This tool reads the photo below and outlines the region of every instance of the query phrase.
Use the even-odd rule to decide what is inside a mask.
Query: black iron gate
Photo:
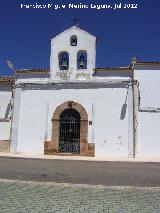
[[[67,109],[63,111],[60,117],[60,122],[59,141],[59,152],[76,153],[80,153],[80,116],[79,112],[73,109]]]

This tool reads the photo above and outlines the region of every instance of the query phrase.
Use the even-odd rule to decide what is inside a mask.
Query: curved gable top
[[[86,34],[88,36],[94,38],[92,39],[96,39],[96,37],[84,30],[83,30],[80,28],[76,26],[73,26],[68,29],[59,34],[50,40],[53,40],[57,39],[62,36],[69,33],[73,32],[74,35],[77,31],[78,32],[84,34]]]

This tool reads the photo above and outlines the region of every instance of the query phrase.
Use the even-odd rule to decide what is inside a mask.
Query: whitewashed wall
[[[16,152],[29,153],[34,153],[43,154],[44,152],[44,145],[45,129],[46,109],[46,99],[45,95],[41,96],[41,91],[37,90],[39,91],[22,91],[21,94],[21,99],[20,114],[18,132],[16,151]]]
[[[123,88],[112,88],[108,89],[101,89],[100,94],[97,93],[95,102],[96,106],[95,121],[95,125],[96,133],[95,131],[96,138],[95,136],[96,146],[96,156],[103,157],[101,156],[108,157],[129,157],[129,152],[131,156],[133,149],[132,143],[133,145],[132,136],[132,120],[129,119],[129,116],[132,116],[131,102],[128,102],[128,100],[131,101],[129,96],[127,94],[127,89]],[[122,112],[126,97],[127,97],[127,105],[126,112]],[[129,92],[128,94],[130,94],[130,90]]]
[[[135,79],[139,81],[139,86],[140,104],[137,110],[138,118],[138,139],[137,144],[138,142],[137,151],[137,156],[142,157],[155,158],[159,158],[160,154],[160,67],[157,65],[147,65],[149,66],[143,65],[138,65],[136,66],[135,75]]]
[[[0,140],[9,140],[10,138],[10,114],[11,116],[10,107],[11,95],[11,91],[10,86],[4,85],[0,85]]]
[[[129,96],[126,88],[88,88],[83,85],[82,88],[78,88],[66,89],[50,89],[44,90],[42,87],[38,90],[26,90],[22,91],[21,102],[20,117],[19,128],[19,132],[17,140],[18,143],[16,152],[35,153],[43,154],[44,150],[44,140],[51,140],[51,136],[52,124],[51,120],[56,107],[65,102],[69,100],[72,100],[79,103],[84,106],[88,114],[89,121],[93,121],[92,125],[89,125],[88,140],[91,143],[96,142],[96,156],[119,156],[128,157],[129,153],[132,149],[132,144],[133,142],[129,135],[131,133],[129,128],[132,128],[132,120],[130,124],[128,123],[130,122],[129,117],[128,110],[131,106],[128,104]],[[127,104],[126,113],[123,112],[123,116],[121,115],[122,111],[122,107],[125,102],[127,96]]]

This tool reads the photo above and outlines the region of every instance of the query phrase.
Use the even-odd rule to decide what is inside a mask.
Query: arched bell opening
[[[84,50],[80,50],[79,52],[78,50],[77,57],[77,69],[87,69],[87,52]]]
[[[69,53],[65,51],[61,51],[63,52],[60,52],[58,56],[59,62],[59,69],[62,70],[68,70],[69,68]]]
[[[73,46],[77,46],[77,36],[76,35],[72,35],[70,38],[70,45]]]

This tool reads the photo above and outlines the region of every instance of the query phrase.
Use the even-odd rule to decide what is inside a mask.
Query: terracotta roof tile
[[[9,84],[14,82],[15,78],[12,76],[0,76],[0,83],[3,84]]]

